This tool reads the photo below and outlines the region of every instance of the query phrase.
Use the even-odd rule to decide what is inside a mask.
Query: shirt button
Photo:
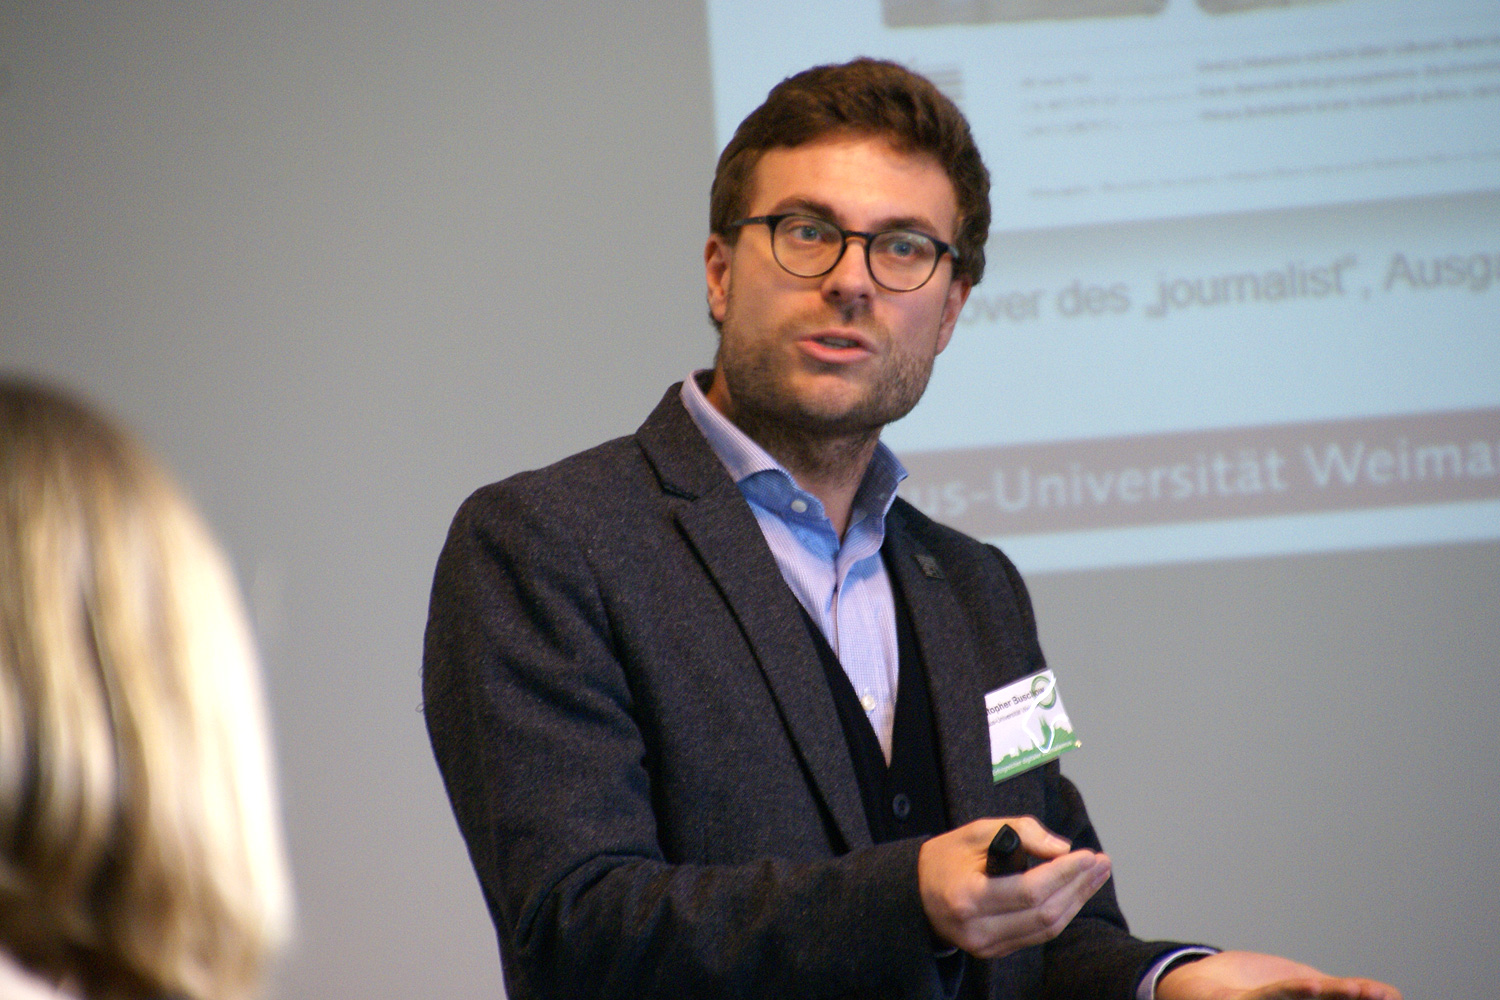
[[[876,707],[876,700],[873,695],[867,693],[860,698],[860,703],[865,712],[872,712]]]
[[[904,820],[909,816],[911,809],[911,803],[908,796],[904,793],[898,793],[893,797],[892,804],[892,811],[897,820]]]
[[[807,512],[808,504],[803,500],[799,498],[791,501],[789,505],[792,511],[799,514]]]

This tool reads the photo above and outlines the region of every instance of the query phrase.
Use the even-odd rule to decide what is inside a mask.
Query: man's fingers
[[[1108,878],[1111,867],[1109,856],[1089,851],[1074,851],[1041,864],[1025,872],[992,880],[981,905],[994,915],[1037,908],[1060,894],[1075,890],[1083,893],[1082,900],[1086,901]]]
[[[1227,951],[1175,967],[1158,981],[1156,995],[1163,1000],[1194,1000],[1207,996],[1234,996],[1245,1000],[1401,1000],[1400,992],[1393,986],[1368,979],[1331,977],[1310,966],[1277,956],[1238,951]]]
[[[1055,938],[1110,875],[1111,863],[1107,855],[1087,850],[1071,851],[1066,841],[1050,833],[1032,817],[979,820],[924,842],[918,855],[918,881],[923,905],[936,936],[980,957],[994,957]],[[1047,858],[1028,871],[1009,876],[985,877],[984,869],[986,849],[1003,823],[1010,823],[1032,855]]]
[[[1251,1000],[1400,1000],[1400,992],[1393,987],[1376,981],[1359,978],[1329,977],[1318,974],[1313,976],[1269,985],[1250,994]]]
[[[1102,855],[1076,859],[1070,855],[1024,874],[997,881],[1017,883],[1001,904],[1005,909],[975,923],[971,952],[981,958],[996,957],[1025,947],[1044,943],[1056,937],[1109,877],[1109,859]],[[1042,868],[1055,867],[1066,876],[1059,882],[1057,873],[1043,873]],[[1027,882],[1030,876],[1040,874],[1044,877]]]
[[[1025,873],[992,880],[981,906],[989,914],[970,925],[966,950],[980,957],[994,957],[1055,938],[1110,876],[1110,862],[1107,856],[1079,850],[1042,864]]]
[[[1032,856],[1049,859],[1060,857],[1070,852],[1073,848],[1070,842],[1050,831],[1032,816],[1023,816],[1005,820],[1019,835],[1024,849]]]

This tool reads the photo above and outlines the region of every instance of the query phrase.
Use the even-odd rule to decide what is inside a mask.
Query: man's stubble
[[[935,361],[934,353],[894,351],[895,337],[868,315],[849,309],[839,321],[860,330],[886,351],[876,375],[859,396],[849,403],[799,398],[782,367],[790,363],[786,347],[803,331],[825,325],[826,317],[799,317],[788,322],[770,339],[738,336],[732,289],[728,300],[715,363],[729,390],[732,421],[784,464],[818,468],[837,466],[866,451],[884,426],[908,414],[925,392]]]

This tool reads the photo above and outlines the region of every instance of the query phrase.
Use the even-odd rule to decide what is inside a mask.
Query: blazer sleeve
[[[758,858],[742,864],[708,865],[664,858],[653,813],[652,748],[636,721],[631,670],[587,541],[535,490],[520,488],[517,478],[476,493],[458,512],[438,562],[423,653],[424,711],[434,752],[498,934],[510,995],[517,999],[561,997],[935,996],[939,977],[916,884],[917,842],[894,843],[803,862]]]

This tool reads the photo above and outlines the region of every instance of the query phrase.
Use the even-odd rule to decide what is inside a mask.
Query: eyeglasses
[[[956,264],[960,256],[953,246],[917,231],[896,229],[874,233],[845,230],[824,219],[799,214],[778,214],[743,219],[728,225],[732,229],[754,224],[765,224],[770,230],[773,256],[784,269],[793,275],[809,278],[820,277],[832,271],[840,261],[852,236],[863,240],[867,267],[872,279],[883,288],[897,292],[913,291],[924,285],[934,273],[943,254],[949,254]]]

